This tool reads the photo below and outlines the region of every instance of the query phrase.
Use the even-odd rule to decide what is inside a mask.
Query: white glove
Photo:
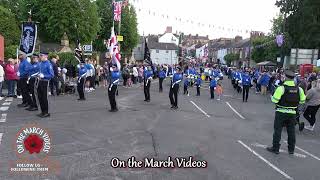
[[[214,90],[216,90],[216,87],[214,87]]]
[[[20,72],[18,70],[17,75],[19,78],[20,76]]]
[[[242,81],[239,81],[239,84],[242,84]]]
[[[44,74],[40,73],[39,76],[40,78],[44,78]]]

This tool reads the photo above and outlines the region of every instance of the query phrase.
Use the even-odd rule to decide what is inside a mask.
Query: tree
[[[253,39],[252,44],[254,48],[251,55],[251,58],[257,63],[265,61],[269,61],[276,62],[277,58],[280,54],[280,49],[276,44],[274,41],[275,39],[276,38],[270,35],[265,37],[260,37]]]
[[[123,10],[123,12],[121,24],[121,29],[120,36],[121,34],[124,38],[124,40],[121,44],[121,50],[122,48],[125,55],[125,56],[129,58],[133,50],[137,44],[139,40],[139,36],[137,26],[137,20],[136,13],[134,7],[129,5],[130,6],[126,6]]]
[[[16,53],[16,48],[19,43],[20,32],[19,29],[18,24],[13,13],[12,13],[7,9],[1,6],[0,7],[0,25],[1,23],[0,30],[0,34],[4,37],[5,41],[5,56],[6,58],[13,57]]]
[[[60,42],[62,35],[66,32],[71,42],[75,42],[79,38],[82,43],[91,41],[95,39],[96,35],[99,30],[99,21],[96,4],[88,0],[80,0],[76,1],[72,0],[49,0],[51,1],[43,0],[25,0],[27,5],[31,9],[35,9],[33,12],[33,20],[39,22],[39,35],[42,40],[50,42]],[[26,7],[25,10],[29,10]]]
[[[228,66],[231,66],[231,63],[236,60],[239,60],[240,54],[231,53],[229,54],[228,54],[224,56],[224,60],[225,60]]]

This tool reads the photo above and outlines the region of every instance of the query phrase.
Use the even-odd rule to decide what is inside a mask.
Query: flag
[[[110,55],[112,59],[112,63],[117,65],[118,70],[120,70],[121,66],[120,63],[121,57],[119,45],[117,41],[117,38],[114,32],[114,27],[112,27],[111,34],[111,36],[108,43],[108,47],[107,47],[109,50]]]
[[[75,57],[78,61],[80,63],[84,63],[83,54],[82,48],[79,40],[77,40],[77,45],[74,51],[75,51]]]
[[[23,52],[28,56],[31,56],[34,52],[36,44],[37,36],[37,25],[33,22],[23,22],[22,25],[22,30],[21,37],[20,41],[19,50]]]
[[[113,7],[114,17],[114,21],[119,21],[117,22],[121,21],[121,17],[122,5],[122,1],[118,1],[120,2],[113,2]]]
[[[147,44],[147,40],[145,38],[145,49],[144,56],[144,60],[147,64],[152,66],[153,64],[150,56],[150,52]]]

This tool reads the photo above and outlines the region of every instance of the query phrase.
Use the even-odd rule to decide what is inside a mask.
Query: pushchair
[[[66,82],[65,83],[65,93],[68,94],[75,94],[77,85],[77,82],[72,78],[67,78]]]

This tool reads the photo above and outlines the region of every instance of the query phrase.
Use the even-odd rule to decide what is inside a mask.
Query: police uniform
[[[41,62],[39,64],[39,74],[38,76],[39,80],[37,90],[38,98],[41,110],[41,112],[38,116],[42,118],[47,117],[51,116],[50,115],[48,111],[49,110],[48,97],[48,91],[49,81],[54,77],[54,73],[52,65],[49,60],[45,59],[47,60],[41,60]],[[45,53],[41,53],[40,56],[47,56],[47,54]]]
[[[29,92],[31,95],[31,102],[30,107],[29,107],[25,110],[32,111],[36,111],[38,110],[37,99],[36,101],[37,90],[35,84],[36,86],[37,76],[39,75],[40,69],[40,64],[41,63],[32,61],[31,63],[31,67],[29,71],[28,86]],[[38,58],[39,56],[37,54],[33,54],[34,58]]]
[[[305,103],[306,97],[303,90],[299,87],[295,85],[293,78],[294,78],[294,73],[291,71],[285,71],[286,76],[288,79],[284,82],[283,86],[278,87],[272,97],[272,102],[276,103],[276,108],[274,124],[273,145],[272,147],[268,147],[267,150],[276,154],[279,154],[281,135],[282,130],[283,126],[286,126],[288,137],[288,153],[293,154],[294,152],[296,139],[295,138],[295,126],[296,110],[299,104]]]
[[[118,69],[117,69],[110,71],[110,76],[111,80],[108,89],[108,95],[111,108],[110,112],[114,112],[118,111],[118,110],[115,97],[120,77],[120,73]],[[114,65],[111,67],[115,68],[116,66]]]
[[[151,82],[153,74],[153,71],[148,68],[149,69],[145,69],[144,74],[144,90],[145,100],[143,101],[150,102],[150,90]]]
[[[28,90],[28,85],[27,83],[29,75],[29,70],[31,66],[27,59],[22,59],[19,65],[19,70],[17,74],[18,74],[19,78],[19,82],[18,82],[20,86],[22,97],[22,104],[18,104],[18,107],[27,107],[32,104],[32,103],[29,91]]]
[[[77,86],[77,90],[79,95],[79,99],[77,100],[83,101],[81,100],[85,100],[84,90],[85,82],[86,82],[87,68],[85,67],[83,63],[81,63],[80,65],[79,63],[78,70],[78,75]]]
[[[178,107],[178,98],[179,84],[182,80],[183,77],[181,72],[180,72],[181,70],[182,69],[178,68],[179,72],[174,73],[172,77],[171,83],[170,90],[169,94],[170,102],[172,106],[171,108],[173,109],[177,109]]]

